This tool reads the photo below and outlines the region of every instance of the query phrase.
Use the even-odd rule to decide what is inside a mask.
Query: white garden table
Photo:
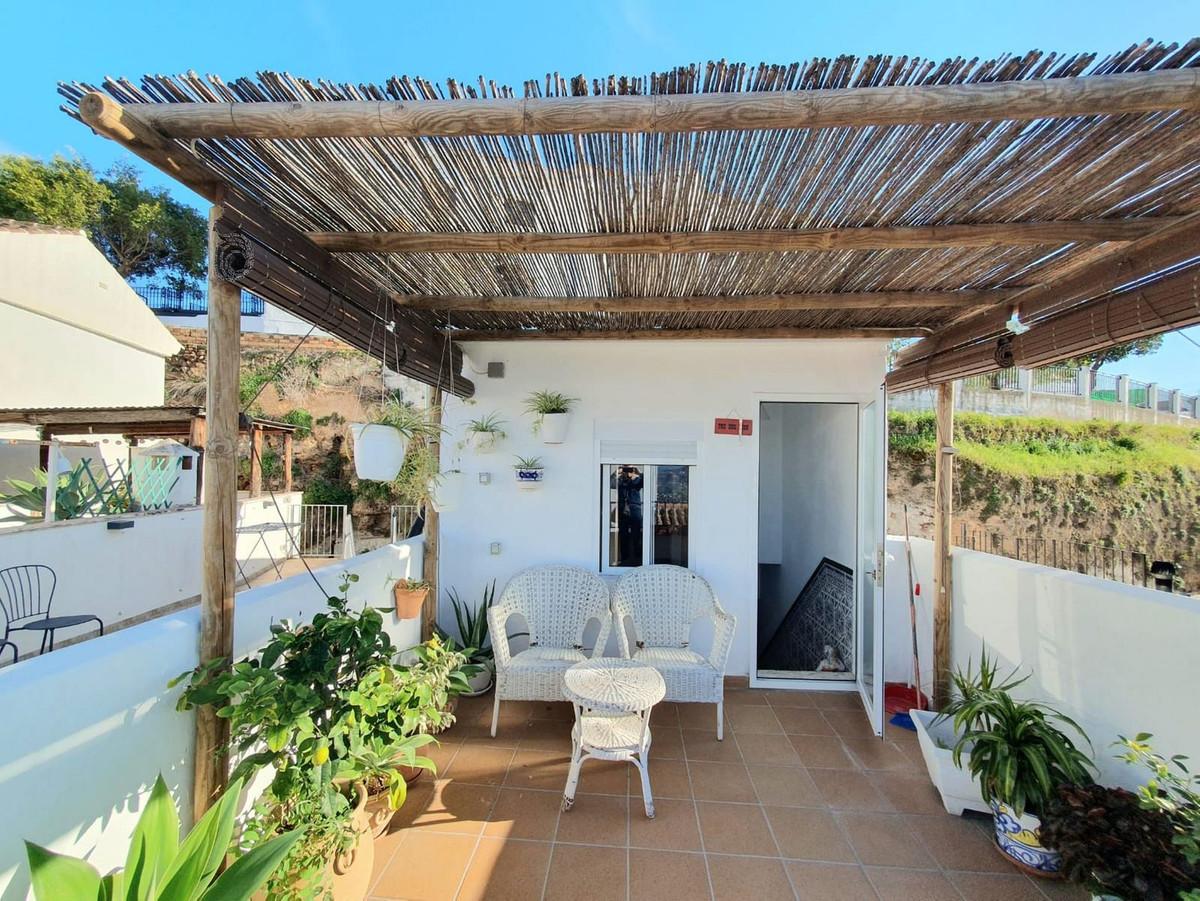
[[[596,658],[572,665],[564,675],[564,695],[574,705],[575,721],[572,731],[572,759],[562,804],[563,811],[569,811],[573,804],[583,761],[589,758],[624,761],[634,764],[640,773],[646,816],[652,819],[655,814],[648,769],[648,753],[651,741],[649,722],[651,709],[665,697],[666,687],[661,674],[654,668],[632,660],[617,658]]]

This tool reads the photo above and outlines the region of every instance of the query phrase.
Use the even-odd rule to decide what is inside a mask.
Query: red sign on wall
[[[743,419],[741,422],[741,436],[748,436],[752,435],[753,429],[753,424],[751,419]]]
[[[714,434],[719,435],[729,435],[736,436],[740,434],[740,423],[738,419],[730,418],[716,418],[714,425]]]

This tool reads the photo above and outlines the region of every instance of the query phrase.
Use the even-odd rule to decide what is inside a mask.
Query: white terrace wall
[[[1196,715],[1195,687],[1200,681],[1200,608],[1195,599],[1122,584],[955,547],[953,554],[954,598],[952,640],[955,665],[977,664],[983,644],[1006,668],[1017,667],[1034,675],[1021,689],[1023,695],[1046,701],[1079,721],[1091,739],[1104,783],[1136,785],[1142,775],[1114,760],[1111,744],[1121,735],[1151,732],[1158,751],[1200,759],[1200,716]],[[887,587],[887,680],[906,681],[910,670],[906,575],[902,540],[890,540]],[[932,592],[932,543],[926,540],[912,541],[922,590],[920,611],[923,682],[929,688],[932,636],[928,603]]]
[[[194,718],[174,709],[179,691],[165,688],[171,678],[197,665],[198,609],[192,608],[0,670],[0,709],[3,713],[4,739],[0,744],[0,834],[0,900],[15,901],[25,897],[29,883],[22,842],[24,838],[63,852],[86,857],[103,872],[123,864],[131,832],[157,774],[161,772],[189,822]],[[344,571],[359,574],[348,595],[356,605],[386,606],[390,601],[390,583],[397,577],[421,578],[422,542],[416,538],[317,571],[320,591],[306,574],[237,595],[235,614],[236,656],[250,654],[268,638],[270,624],[282,618],[305,621],[324,606],[328,594],[336,594]],[[419,640],[419,620],[402,621],[385,614],[385,626],[399,648],[408,648]]]
[[[884,375],[886,347],[882,342],[861,340],[751,341],[602,341],[473,343],[464,346],[475,371],[494,361],[506,364],[503,380],[473,374],[477,394],[467,403],[450,398],[443,416],[451,435],[442,445],[442,466],[465,471],[465,495],[459,509],[441,516],[440,585],[476,602],[486,584],[496,579],[500,588],[519,570],[536,564],[567,563],[598,570],[601,526],[599,441],[696,441],[698,458],[691,488],[689,565],[711,582],[723,605],[739,619],[729,666],[730,674],[747,674],[754,658],[754,613],[757,601],[758,463],[758,403],[762,400],[847,399],[848,395],[871,396]],[[524,412],[524,397],[538,389],[551,389],[578,398],[565,444],[548,446],[532,433],[532,418]],[[459,447],[468,420],[493,413],[505,420],[508,436],[491,455]],[[546,470],[544,485],[528,491],[516,487],[512,469],[514,455],[542,457]],[[756,427],[751,437],[715,436],[712,427],[716,416],[754,420]],[[442,591],[442,619],[453,621]],[[480,485],[479,473],[490,473],[491,484]],[[489,553],[493,542],[500,545],[499,555]]]
[[[0,531],[0,568],[22,564],[45,564],[55,570],[57,581],[52,610],[55,615],[86,613],[101,617],[107,628],[157,609],[199,599],[202,549],[201,532],[202,508],[192,507],[170,512],[72,520]],[[290,555],[288,533],[283,529],[238,535],[238,561],[249,579],[271,566],[268,551],[277,561]],[[240,500],[237,526],[243,527],[280,522],[281,517],[269,497]],[[23,655],[37,651],[41,636],[35,633],[17,633],[12,637]],[[302,495],[296,492],[276,496],[285,521],[290,522]],[[133,521],[134,527],[115,531],[107,527],[113,521]],[[55,637],[58,642],[78,636],[79,630],[66,630]],[[239,573],[239,587],[245,587]]]

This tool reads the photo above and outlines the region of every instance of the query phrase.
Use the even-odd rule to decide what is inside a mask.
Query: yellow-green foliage
[[[1034,478],[1052,478],[1071,475],[1108,477],[1120,484],[1137,474],[1168,475],[1177,480],[1200,477],[1200,430],[1176,426],[1115,423],[1096,421],[1077,422],[970,414],[955,415],[955,445],[962,460],[1003,475]],[[891,449],[896,454],[931,460],[935,447],[935,421],[932,413],[891,413],[890,418]]]

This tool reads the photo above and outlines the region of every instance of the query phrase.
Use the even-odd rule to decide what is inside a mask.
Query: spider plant
[[[533,392],[527,396],[525,402],[526,410],[539,418],[548,415],[569,413],[571,406],[579,399],[554,391],[541,390]]]
[[[393,427],[406,437],[412,439],[421,439],[425,442],[436,441],[445,430],[440,424],[438,411],[434,409],[420,409],[395,397],[388,397],[381,405],[372,419],[373,423]]]
[[[503,429],[504,421],[499,418],[498,414],[493,413],[480,418],[469,420],[465,429],[469,434],[492,435],[499,440],[507,436]]]
[[[476,607],[462,600],[454,588],[449,589],[448,593],[454,612],[461,643],[465,647],[469,662],[484,665],[490,665],[493,659],[493,651],[491,647],[487,619],[487,613],[495,598],[496,583],[494,579],[491,584],[484,589],[482,602]]]
[[[535,470],[544,469],[541,457],[521,457],[519,456],[515,458],[514,468],[522,470]]]

